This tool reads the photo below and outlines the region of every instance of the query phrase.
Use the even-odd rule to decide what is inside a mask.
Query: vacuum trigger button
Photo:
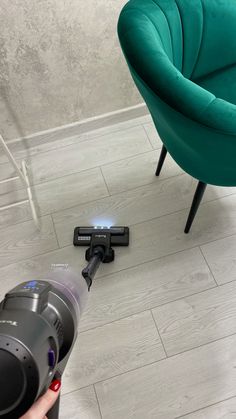
[[[54,350],[50,349],[48,353],[48,361],[49,367],[53,368],[55,365],[55,354]]]

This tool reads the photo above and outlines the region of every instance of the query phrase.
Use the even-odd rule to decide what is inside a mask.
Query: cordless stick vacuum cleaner
[[[127,246],[129,242],[129,229],[125,227],[99,228],[83,227],[77,227],[74,232],[74,245],[90,245],[85,254],[89,265],[82,271],[82,277],[69,269],[67,265],[54,265],[51,271],[45,279],[26,282],[19,285],[6,294],[5,298],[0,304],[0,418],[11,419],[17,419],[27,411],[38,397],[46,391],[54,379],[60,379],[63,373],[76,340],[79,321],[84,309],[93,278],[100,263],[107,263],[114,260],[114,251],[111,246]],[[48,419],[58,419],[59,415],[59,399],[47,415]]]
[[[92,286],[92,281],[100,264],[102,263],[108,263],[113,262],[115,257],[115,253],[111,246],[129,246],[129,227],[124,227],[117,226],[115,227],[76,227],[74,231],[74,240],[73,242],[74,246],[90,246],[86,251],[85,258],[89,262],[87,266],[83,269],[82,274],[86,281],[90,290],[91,284]]]

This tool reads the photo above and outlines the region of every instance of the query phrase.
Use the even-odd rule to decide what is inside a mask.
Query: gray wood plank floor
[[[169,156],[158,179],[154,174],[162,144],[149,117],[143,117],[80,135],[58,140],[49,134],[37,145],[26,140],[24,144],[14,143],[12,149],[18,159],[26,157],[29,165],[34,194],[41,219],[41,232],[36,231],[27,206],[0,211],[0,275],[1,279],[0,298],[12,287],[24,280],[45,277],[52,263],[67,263],[80,272],[84,264],[84,250],[72,247],[73,228],[80,224],[126,224],[132,227],[130,248],[116,248],[116,262],[101,267],[94,282],[89,301],[80,325],[80,333],[63,379],[60,417],[76,419],[236,419],[236,188],[208,187],[190,234],[186,236],[183,230],[197,181],[184,173]],[[0,187],[1,205],[24,197],[24,191],[19,181]],[[13,171],[2,154],[0,160],[0,178],[8,177]]]
[[[229,400],[218,403],[212,406],[198,411],[194,413],[190,413],[190,414],[183,417],[179,417],[178,419],[231,419],[235,419],[236,417],[236,398],[234,397],[230,399]]]

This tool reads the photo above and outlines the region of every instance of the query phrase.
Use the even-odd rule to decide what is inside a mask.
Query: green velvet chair
[[[163,146],[156,174],[159,175],[167,150],[181,168],[199,181],[185,229],[188,234],[207,184],[223,186],[236,186],[236,0],[130,0],[121,12],[118,24],[118,33],[121,46],[132,76],[148,107],[157,130],[163,142]]]

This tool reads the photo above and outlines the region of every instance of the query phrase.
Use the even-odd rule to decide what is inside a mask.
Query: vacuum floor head
[[[109,239],[110,243],[110,246],[129,246],[129,228],[127,227],[116,226],[110,227],[103,227],[97,226],[99,227],[76,227],[74,230],[74,241],[73,239],[74,246],[90,246],[92,239],[99,241],[99,239]]]
[[[74,237],[73,242],[74,246],[89,246],[86,251],[85,256],[86,260],[90,263],[83,269],[82,274],[86,280],[89,290],[92,284],[92,281],[98,268],[101,263],[109,263],[114,261],[115,256],[115,252],[111,246],[129,246],[129,227],[114,226],[109,228],[107,227],[76,227],[74,230]]]

